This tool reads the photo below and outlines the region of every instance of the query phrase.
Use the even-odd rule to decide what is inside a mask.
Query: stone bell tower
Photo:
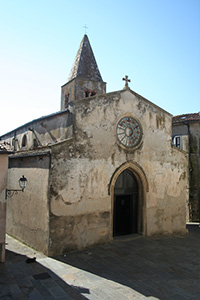
[[[89,40],[86,34],[85,34],[82,40],[78,51],[75,60],[74,64],[69,75],[68,82],[61,87],[61,111],[69,108],[69,104],[77,100],[85,98],[98,94],[102,94],[106,93],[106,83],[103,81],[96,62]]]

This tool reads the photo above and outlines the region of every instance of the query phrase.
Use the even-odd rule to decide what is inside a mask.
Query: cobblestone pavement
[[[53,258],[48,257],[24,245],[9,236],[7,238],[6,263],[0,265],[0,300],[18,299],[21,300],[26,299],[37,300],[52,299],[69,300],[74,299],[109,300],[113,299],[118,300],[139,300],[146,299],[151,300],[155,299],[166,300],[200,300],[200,230],[199,226],[189,226],[189,234],[183,236],[159,237],[144,238],[138,235],[119,238],[108,244],[94,247],[81,251],[72,252]],[[31,258],[36,256],[36,261],[31,263],[26,262],[27,257]]]

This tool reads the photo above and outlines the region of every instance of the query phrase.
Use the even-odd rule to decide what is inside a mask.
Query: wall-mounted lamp
[[[24,192],[24,188],[25,189],[27,184],[27,180],[25,176],[24,178],[24,174],[19,180],[19,185],[21,189],[6,189],[6,191],[5,198],[8,199],[6,198],[11,197],[15,194],[18,194],[18,192]]]

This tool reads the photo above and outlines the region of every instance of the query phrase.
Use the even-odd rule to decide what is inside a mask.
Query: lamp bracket
[[[24,189],[6,189],[5,194],[5,199],[9,198],[7,197],[11,198],[14,194],[18,194],[18,192],[24,192]]]

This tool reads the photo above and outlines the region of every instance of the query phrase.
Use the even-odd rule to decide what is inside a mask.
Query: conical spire
[[[80,77],[93,81],[103,81],[96,62],[90,43],[88,38],[86,34],[85,34],[82,40],[78,51],[75,60],[74,64],[72,68],[69,76],[68,81],[70,81],[75,78]]]
[[[102,78],[97,65],[92,49],[88,38],[86,34],[85,34],[82,40],[78,51],[76,56],[75,61],[69,76],[68,82],[61,87],[61,110],[65,110],[69,108],[70,104],[72,107],[72,102],[81,99],[90,97],[95,95],[106,94],[106,82],[103,82]]]

